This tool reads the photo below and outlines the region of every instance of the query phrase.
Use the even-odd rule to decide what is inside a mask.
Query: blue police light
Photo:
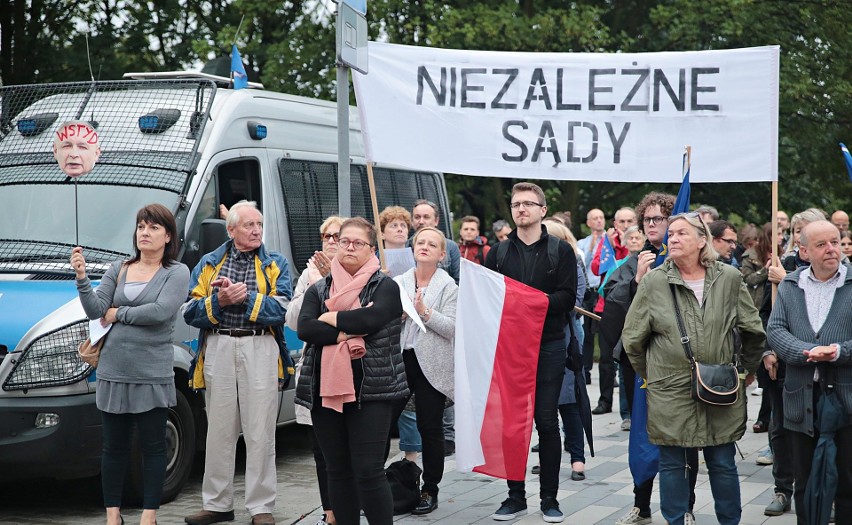
[[[261,140],[267,137],[267,128],[266,126],[255,121],[248,121],[247,126],[250,137],[255,140]]]
[[[58,113],[52,112],[54,113],[43,113],[24,118],[19,119],[17,123],[17,130],[22,136],[29,137],[40,135],[58,119]]]
[[[169,129],[179,120],[181,113],[179,109],[158,109],[138,118],[138,124],[139,128],[142,133],[153,134],[161,133]]]

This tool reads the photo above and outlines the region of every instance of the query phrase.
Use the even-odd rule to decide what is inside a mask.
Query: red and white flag
[[[534,411],[536,375],[541,335],[548,304],[547,295],[540,291],[466,260],[462,260],[455,337],[456,467],[460,471],[474,471],[503,479],[521,480],[525,478]]]

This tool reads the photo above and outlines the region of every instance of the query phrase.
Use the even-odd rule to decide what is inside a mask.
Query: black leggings
[[[416,418],[418,430],[422,439],[423,485],[422,490],[431,494],[437,496],[444,469],[444,447],[443,416],[446,397],[431,385],[423,373],[416,356],[414,350],[405,350],[403,354],[407,380],[410,389],[415,396]]]
[[[315,433],[325,459],[332,508],[338,525],[359,525],[361,508],[368,521],[371,525],[393,525],[393,500],[384,469],[384,456],[394,404],[391,400],[344,403],[342,414],[322,406],[317,402],[311,412]]]
[[[105,507],[120,507],[126,470],[130,457],[134,423],[136,427],[143,460],[143,509],[158,509],[160,505],[167,464],[167,451],[165,435],[168,408],[156,408],[149,411],[137,414],[115,414],[102,412],[103,434],[103,447],[101,467],[102,487]]]
[[[329,496],[328,479],[325,460],[319,445],[313,426],[309,426],[309,439],[312,451],[314,456],[317,476],[322,508],[327,511],[332,509]]]

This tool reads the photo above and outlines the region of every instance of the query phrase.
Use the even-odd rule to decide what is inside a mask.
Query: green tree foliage
[[[852,141],[852,13],[846,0],[440,0],[369,0],[368,19],[373,40],[448,48],[540,52],[634,52],[717,49],[765,45],[781,45],[779,151],[781,207],[790,213],[811,206],[852,209],[852,190],[836,143]],[[89,79],[85,37],[87,33],[95,78],[118,79],[124,72],[197,68],[210,59],[227,55],[235,39],[250,72],[272,90],[330,99],[335,97],[334,23],[333,4],[323,0],[287,0],[278,3],[259,0],[82,0],[72,3],[55,0],[0,0],[0,78],[4,85]],[[619,206],[635,204],[650,188],[676,192],[676,185],[563,182],[544,182],[551,210],[572,210],[576,228],[589,208],[602,206],[610,216]],[[456,215],[475,214],[487,225],[496,218],[510,216],[506,204],[513,180],[447,176],[451,204]],[[770,184],[695,184],[692,200],[715,205],[724,215],[735,213],[749,221],[761,223],[768,219]]]

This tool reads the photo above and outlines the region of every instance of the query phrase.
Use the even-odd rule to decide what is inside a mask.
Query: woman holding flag
[[[668,219],[668,259],[656,270],[642,276],[626,318],[622,338],[624,349],[637,373],[647,381],[648,435],[651,442],[659,446],[661,511],[666,521],[673,525],[682,525],[689,508],[689,487],[683,481],[687,467],[687,454],[696,449],[702,449],[709,474],[717,518],[721,525],[739,524],[741,513],[741,500],[735,460],[735,442],[745,433],[746,415],[744,385],[741,381],[738,398],[732,405],[713,405],[694,400],[691,395],[691,360],[687,357],[685,345],[690,344],[696,362],[707,364],[724,364],[736,361],[732,331],[738,328],[742,341],[741,362],[752,374],[757,368],[765,342],[765,335],[757,311],[738,270],[717,261],[707,227],[695,212],[678,214]],[[687,337],[682,337],[678,319],[682,317]]]

